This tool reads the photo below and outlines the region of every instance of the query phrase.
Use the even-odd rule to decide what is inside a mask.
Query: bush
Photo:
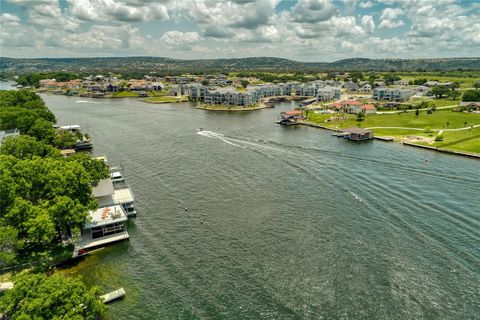
[[[425,134],[426,133],[430,133],[432,130],[430,126],[426,126],[424,129]]]

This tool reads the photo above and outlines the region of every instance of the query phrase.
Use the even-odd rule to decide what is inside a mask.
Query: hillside
[[[0,71],[5,72],[23,73],[45,71],[82,71],[107,70],[111,71],[128,69],[137,70],[188,72],[207,72],[211,71],[220,72],[250,70],[301,71],[315,72],[320,71],[341,71],[356,70],[367,71],[371,70],[378,71],[415,71],[420,69],[425,71],[448,70],[480,70],[480,58],[450,58],[428,59],[367,59],[363,58],[345,59],[330,63],[320,62],[301,62],[287,59],[270,57],[260,57],[225,59],[206,59],[184,60],[161,57],[114,57],[92,58],[47,58],[23,59],[0,57]]]

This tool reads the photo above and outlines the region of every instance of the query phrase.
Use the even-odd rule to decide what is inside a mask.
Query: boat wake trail
[[[364,200],[359,196],[353,192],[349,190],[348,189],[349,194],[353,196],[354,198],[360,202],[364,202]]]
[[[211,131],[203,130],[196,133],[209,138],[217,139],[231,145],[243,148],[251,147],[255,147],[281,152],[285,152],[285,150],[258,143],[252,142],[247,139],[228,137],[223,134]]]
[[[198,131],[197,134],[210,138],[212,138],[220,140],[228,144],[240,147],[242,147],[242,146],[229,141],[228,140],[223,134],[218,133],[210,131]]]
[[[90,101],[82,100],[78,100],[74,102],[79,103],[84,103],[97,104],[101,104],[101,102]]]

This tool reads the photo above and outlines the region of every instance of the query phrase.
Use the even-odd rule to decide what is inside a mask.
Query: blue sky
[[[32,0],[0,0],[0,55],[11,57],[83,57],[106,56],[162,56],[176,58],[221,58],[263,56],[272,56],[305,61],[333,61],[345,58],[361,57],[374,58],[402,58],[457,57],[480,56],[480,1],[440,0],[241,0],[222,1],[202,0]]]

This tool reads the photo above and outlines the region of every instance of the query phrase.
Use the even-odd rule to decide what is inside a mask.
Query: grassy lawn
[[[425,132],[423,129],[428,126],[432,129],[451,129],[480,124],[480,114],[454,112],[450,111],[436,111],[431,114],[422,111],[418,117],[413,113],[366,115],[364,121],[359,122],[355,119],[351,119],[329,122],[323,122],[333,115],[325,115],[309,114],[309,121],[317,123],[333,128],[361,127],[365,128],[376,127],[395,127],[418,128],[423,130],[395,129],[381,128],[373,130],[376,136],[387,136],[400,138],[407,136],[414,136],[435,137],[438,132]],[[437,141],[432,144],[423,143],[423,144],[446,149],[480,153],[480,128],[475,128],[459,131],[447,131],[443,133],[444,141]]]
[[[455,100],[447,99],[439,99],[431,98],[433,99],[426,100],[429,104],[429,106],[435,105],[436,107],[449,106],[453,105],[458,106],[458,105],[461,100],[459,99]]]
[[[422,129],[429,125],[433,129],[442,129],[445,127],[448,129],[452,129],[464,127],[466,122],[467,125],[480,124],[480,114],[455,112],[449,111],[436,111],[431,114],[427,114],[426,111],[422,111],[419,116],[416,116],[414,112],[391,114],[365,115],[365,121],[359,122],[354,119],[348,119],[344,121],[334,122],[326,125],[341,128],[354,126],[371,127],[397,127],[420,128]],[[312,121],[316,122],[314,118]]]
[[[167,96],[164,95],[160,96],[150,97],[143,99],[143,101],[153,103],[165,103],[184,102],[189,100],[185,97],[181,96]]]
[[[312,112],[310,112],[308,118],[309,121],[321,124],[323,124],[324,121],[334,116],[338,116],[340,114],[316,114]]]
[[[165,90],[165,89],[161,91],[148,91],[148,96],[151,97],[165,96],[170,94],[169,90]]]
[[[451,132],[444,132],[443,137],[444,137],[443,141],[436,142],[432,145],[441,148],[456,150],[461,150],[463,151],[480,153],[480,128],[479,127],[473,129],[461,131]]]
[[[112,93],[112,97],[119,97],[117,98],[124,97],[138,97],[138,94],[134,92],[128,91],[125,91],[121,92],[117,92],[113,94]]]
[[[473,83],[480,80],[480,76],[478,72],[467,72],[454,72],[459,74],[455,76],[449,76],[440,74],[433,72],[419,73],[415,75],[409,74],[398,74],[404,80],[408,80],[408,81],[416,79],[421,79],[436,80],[442,82],[457,82],[460,84],[460,88],[471,88],[473,85]]]

